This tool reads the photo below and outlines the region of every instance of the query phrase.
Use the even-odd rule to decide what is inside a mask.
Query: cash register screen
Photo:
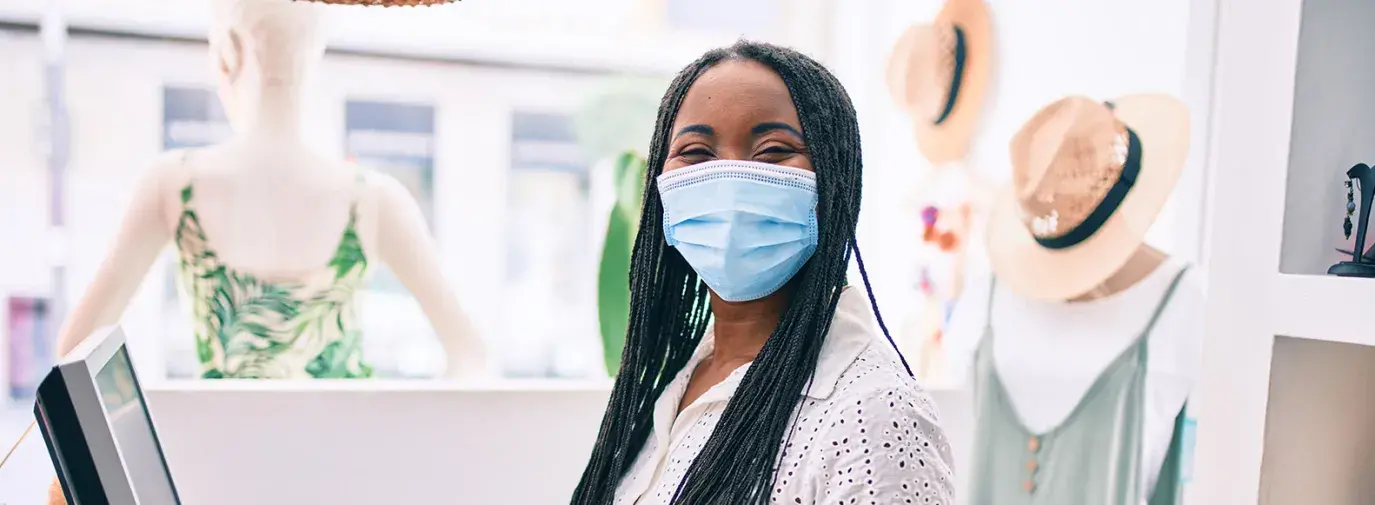
[[[128,475],[141,504],[155,505],[174,504],[178,501],[140,390],[134,376],[132,366],[125,347],[121,345],[115,353],[95,375],[96,390],[101,397],[104,410]]]

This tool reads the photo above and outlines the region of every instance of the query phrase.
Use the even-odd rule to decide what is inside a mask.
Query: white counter
[[[593,445],[610,390],[610,381],[503,381],[467,386],[435,381],[193,381],[153,384],[144,387],[184,503],[197,505],[288,504],[374,505],[400,503],[535,505],[567,503]],[[970,417],[963,392],[935,391],[947,431],[956,449],[958,468],[964,467]]]
[[[300,505],[304,504],[373,505],[400,503],[566,504],[594,443],[609,391],[610,383],[506,382],[467,387],[439,382],[364,382],[198,381],[147,386],[147,395],[171,469],[185,503],[197,505]]]

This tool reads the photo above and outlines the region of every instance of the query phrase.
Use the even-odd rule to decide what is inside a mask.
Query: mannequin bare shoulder
[[[375,172],[366,172],[366,192],[359,210],[366,215],[376,216],[374,220],[361,220],[363,235],[375,237],[374,250],[415,298],[430,321],[448,356],[447,378],[481,377],[489,374],[485,346],[445,280],[437,250],[420,208],[405,187],[388,175]]]
[[[136,184],[113,244],[80,300],[70,313],[59,334],[58,353],[65,354],[96,328],[116,323],[151,266],[161,251],[170,241],[177,217],[175,202],[177,191],[185,181],[186,175],[182,165],[183,151],[172,151],[160,155],[151,165]]]

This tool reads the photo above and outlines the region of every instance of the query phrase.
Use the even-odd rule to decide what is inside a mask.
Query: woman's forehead
[[[689,89],[681,105],[674,125],[704,124],[718,129],[739,126],[750,128],[760,122],[782,122],[800,128],[797,112],[786,84],[778,74],[764,64],[751,60],[726,60],[709,69],[700,76]]]

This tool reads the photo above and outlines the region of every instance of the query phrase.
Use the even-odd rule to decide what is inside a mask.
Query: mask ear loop
[[[898,355],[902,364],[909,375],[915,377],[908,363],[892,337],[882,317],[858,247],[856,239],[852,238],[851,242],[851,246],[862,277],[871,306],[878,323],[887,340]]]

